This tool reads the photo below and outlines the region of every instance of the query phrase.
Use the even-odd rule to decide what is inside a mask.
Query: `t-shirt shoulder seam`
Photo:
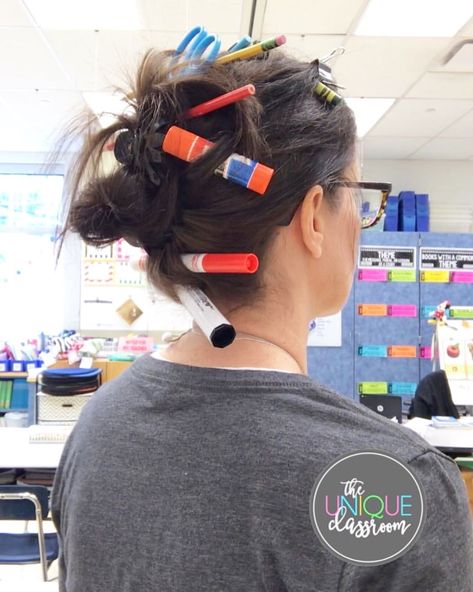
[[[429,454],[433,454],[437,459],[445,461],[449,461],[451,463],[456,466],[456,462],[451,458],[447,456],[440,451],[434,448],[427,448],[406,462],[409,464],[418,460],[423,456]]]

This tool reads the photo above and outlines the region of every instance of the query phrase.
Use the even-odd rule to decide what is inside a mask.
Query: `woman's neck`
[[[162,358],[178,363],[208,367],[228,367],[232,368],[245,367],[281,370],[289,372],[307,374],[307,357],[306,353],[308,330],[308,323],[306,319],[298,318],[288,310],[272,311],[266,303],[264,307],[242,308],[225,314],[237,332],[237,337],[231,345],[221,349],[213,347],[197,326],[161,352]]]

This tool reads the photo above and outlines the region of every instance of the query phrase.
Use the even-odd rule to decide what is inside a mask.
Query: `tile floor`
[[[58,562],[54,561],[48,571],[48,577],[50,581],[44,582],[42,578],[41,564],[30,564],[22,566],[18,565],[0,565],[0,588],[1,592],[58,592]],[[1,521],[1,530],[4,532],[23,532],[25,523],[19,521],[15,522]],[[54,525],[49,521],[44,521],[44,532],[54,532]],[[31,532],[35,532],[35,523],[30,522],[27,529]]]

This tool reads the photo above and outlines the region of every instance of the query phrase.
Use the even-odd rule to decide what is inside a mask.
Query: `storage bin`
[[[65,395],[59,396],[49,395],[38,391],[37,396],[37,420],[38,424],[59,423],[72,423],[77,421],[83,408],[92,397],[93,393],[73,395],[69,396]]]

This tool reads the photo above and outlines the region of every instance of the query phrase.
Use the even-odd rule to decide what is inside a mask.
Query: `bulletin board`
[[[354,286],[354,358],[355,362],[354,381],[354,397],[363,394],[390,394],[403,397],[403,407],[408,406],[417,386],[419,378],[419,326],[418,240],[418,233],[394,232],[364,232],[360,246],[356,280]]]
[[[433,326],[428,324],[429,316],[442,301],[449,300],[452,305],[447,315],[452,319],[473,320],[473,234],[363,231],[358,258],[358,267],[350,296],[342,313],[342,339],[340,347],[308,347],[309,374],[316,380],[333,388],[345,396],[357,400],[360,394],[389,394],[401,396],[403,400],[403,413],[407,411],[420,379],[433,370],[432,349]]]
[[[126,331],[144,333],[151,331],[180,331],[188,329],[191,325],[191,318],[185,309],[149,286],[144,272],[131,266],[131,262],[139,260],[142,251],[121,239],[113,244],[102,248],[98,248],[83,244],[81,267],[81,297],[80,330],[84,332],[91,331]]]
[[[312,340],[309,334],[308,361],[308,373],[314,380],[335,390],[339,393],[352,398],[354,375],[353,344],[353,301],[354,295],[352,291],[344,308],[341,313],[341,323],[340,332],[334,331],[337,341],[332,338],[329,345],[324,345],[324,341]],[[314,320],[322,324],[326,322],[323,318]],[[333,345],[338,342],[341,345]]]

